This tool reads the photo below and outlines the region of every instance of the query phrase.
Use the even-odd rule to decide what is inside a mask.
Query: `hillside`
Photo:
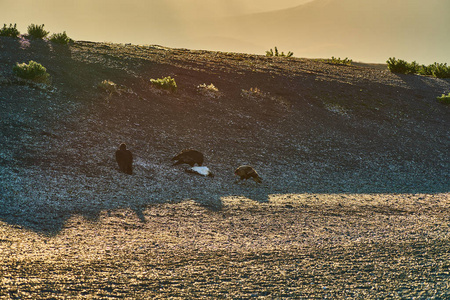
[[[37,40],[0,38],[0,140],[2,147],[0,155],[0,219],[2,223],[3,270],[8,271],[3,292],[13,293],[15,276],[29,276],[29,292],[33,295],[33,276],[52,283],[52,289],[43,294],[49,296],[72,285],[63,275],[68,270],[77,271],[89,294],[100,288],[89,280],[103,274],[123,289],[128,281],[116,274],[117,270],[141,276],[149,266],[159,272],[200,265],[206,273],[211,265],[227,272],[247,272],[249,292],[239,290],[235,296],[246,297],[258,289],[253,280],[276,280],[265,295],[284,295],[277,288],[286,285],[285,278],[270,276],[276,270],[255,274],[250,269],[253,261],[273,269],[277,261],[302,264],[311,257],[321,257],[318,270],[328,270],[326,260],[335,259],[335,245],[346,259],[353,260],[354,246],[367,254],[382,249],[376,260],[388,266],[389,251],[405,251],[413,241],[425,239],[417,251],[439,254],[445,263],[448,228],[446,212],[450,178],[449,107],[438,103],[435,97],[450,91],[450,81],[428,77],[392,74],[382,65],[358,64],[350,66],[328,64],[320,61],[298,58],[286,59],[242,54],[77,41],[68,47]],[[205,153],[205,164],[216,174],[213,179],[185,173],[185,167],[171,166],[170,158],[185,148],[194,148]],[[37,61],[46,67],[52,78],[52,86],[46,87],[17,79],[12,72],[12,65],[31,60]],[[125,142],[135,157],[135,173],[131,176],[119,173],[113,155],[121,142]],[[251,164],[260,174],[264,183],[234,183],[233,170],[241,164]],[[179,87],[176,93],[161,92],[150,85],[149,78],[174,77]],[[198,93],[197,86],[204,83],[216,85],[222,95],[216,98]],[[118,93],[108,94],[96,86],[107,78],[120,86]],[[290,296],[325,295],[328,291],[304,284],[312,294],[292,290]],[[135,287],[137,294],[122,293],[132,297],[155,295],[147,289],[152,283]],[[301,270],[287,264],[284,273],[299,278]],[[121,294],[105,283],[101,288],[108,296]],[[230,270],[222,259],[224,253],[237,263]],[[217,297],[201,288],[205,294],[185,290],[187,295]],[[158,284],[173,283],[166,273]],[[182,278],[177,277],[175,289],[183,290]],[[202,272],[197,278],[213,289]],[[27,273],[37,269],[48,275]],[[241,286],[229,280],[231,289]],[[14,267],[19,262],[25,264],[21,270]],[[258,88],[260,92],[251,94],[250,88]],[[382,229],[387,221],[393,226]],[[335,225],[333,234],[326,230]]]
[[[93,198],[100,212],[105,199],[118,198],[118,202],[107,202],[113,208],[130,195],[118,193],[117,189],[127,182],[137,205],[174,199],[197,199],[209,205],[219,205],[221,196],[242,194],[263,202],[269,194],[313,192],[330,193],[355,193],[448,192],[449,172],[448,107],[438,104],[435,97],[450,90],[449,81],[417,76],[402,76],[368,66],[337,66],[311,60],[274,58],[237,54],[82,42],[77,42],[69,48],[52,46],[42,41],[33,41],[24,50],[15,39],[2,38],[1,48],[2,84],[2,185],[6,199],[35,197],[38,190],[46,207],[53,205],[54,194],[64,199]],[[183,148],[195,148],[206,154],[205,164],[217,174],[214,180],[189,176],[180,168],[171,167],[170,158]],[[53,78],[52,87],[40,89],[17,81],[11,72],[14,63],[34,60],[44,65]],[[136,157],[135,175],[131,177],[118,175],[113,155],[120,142],[126,142]],[[265,183],[259,187],[249,188],[233,184],[233,169],[242,164],[251,164],[261,173]],[[174,77],[179,87],[175,94],[161,93],[151,87],[149,78]],[[213,83],[223,95],[219,100],[201,96],[195,88],[202,83]],[[109,96],[96,87],[105,78],[125,87],[127,91]],[[257,88],[273,97],[248,99],[241,96],[242,90]],[[74,209],[82,211],[86,208],[75,204]]]

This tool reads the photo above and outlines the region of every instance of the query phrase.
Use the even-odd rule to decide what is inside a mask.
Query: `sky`
[[[218,19],[226,17],[271,11],[293,7],[313,0],[280,0],[276,1],[270,0],[0,0],[0,20],[4,23],[17,23],[20,30],[25,31],[29,22],[40,24],[45,23],[47,30],[64,30],[72,32],[75,38],[86,39],[91,36],[102,39],[97,33],[102,33],[104,39],[122,39],[120,32],[126,32],[130,40],[143,40],[147,42],[153,37],[154,31],[165,32],[169,28],[175,31],[183,31],[184,26],[197,22],[202,24],[206,21],[213,22]],[[159,37],[156,33],[156,42]]]
[[[320,58],[348,57],[356,61],[384,63],[391,56],[421,63],[450,62],[450,37],[450,19],[446,16],[450,10],[450,0],[243,0],[0,0],[0,24],[17,23],[18,29],[24,34],[29,24],[45,24],[45,29],[53,33],[66,31],[69,36],[75,40],[158,45],[179,48],[200,49],[265,54],[265,50],[278,46],[281,51],[292,51],[296,57]]]
[[[69,36],[76,40],[83,40],[141,44],[156,44],[171,47],[187,48],[191,47],[198,48],[193,40],[210,36],[210,33],[205,33],[203,29],[208,27],[208,24],[227,17],[257,13],[297,6],[312,0],[281,0],[277,1],[269,0],[0,0],[0,23],[17,23],[18,29],[24,33],[29,24],[45,24],[45,29],[51,32],[59,32],[66,31]],[[203,46],[200,42],[199,47]]]

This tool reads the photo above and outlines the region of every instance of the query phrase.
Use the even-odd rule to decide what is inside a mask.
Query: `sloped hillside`
[[[297,58],[287,59],[241,54],[172,49],[156,46],[140,46],[85,42],[76,42],[68,47],[55,45],[39,40],[1,38],[0,50],[1,82],[0,96],[1,112],[1,215],[1,219],[46,231],[58,230],[66,218],[75,213],[95,217],[101,210],[128,207],[138,211],[147,204],[192,199],[208,207],[221,208],[221,196],[242,195],[263,202],[272,194],[315,192],[326,193],[384,193],[449,192],[449,108],[436,102],[436,97],[450,90],[450,81],[418,76],[392,74],[384,66],[357,64],[353,66],[333,65],[318,61]],[[172,167],[169,159],[183,148],[194,148],[205,153],[205,164],[216,174],[215,178],[204,178],[185,173],[183,167]],[[31,84],[13,76],[12,69],[15,63],[35,60],[46,67],[52,78],[52,86],[44,87]],[[118,173],[113,151],[124,141],[135,156],[135,175],[129,176]],[[234,184],[233,170],[241,164],[250,164],[257,169],[263,179],[263,184]],[[178,85],[177,93],[169,93],[152,88],[149,79],[172,76]],[[212,83],[219,89],[220,97],[212,97],[199,92],[197,86]],[[106,78],[120,86],[117,93],[107,93],[96,86]]]
[[[67,48],[37,40],[0,38],[0,275],[0,298],[104,298],[157,299],[175,298],[210,299],[229,298],[362,299],[434,297],[449,298],[449,217],[449,107],[438,103],[435,97],[450,91],[450,81],[426,77],[396,75],[387,71],[384,65],[357,64],[353,66],[333,65],[318,61],[295,58],[290,59],[145,46],[76,42]],[[214,178],[186,173],[184,166],[171,166],[170,158],[184,148],[194,148],[205,153],[205,163],[215,174]],[[16,78],[11,70],[15,62],[40,62],[52,76],[52,85],[44,86]],[[121,142],[126,142],[135,156],[135,172],[132,176],[119,173],[113,154]],[[234,183],[233,170],[241,164],[252,164],[261,175],[263,182]],[[150,78],[173,77],[179,86],[175,94],[152,88]],[[105,78],[117,84],[112,93],[97,87]],[[201,89],[199,85],[212,83],[219,91]]]

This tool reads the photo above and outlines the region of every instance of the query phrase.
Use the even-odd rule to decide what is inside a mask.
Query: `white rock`
[[[204,176],[208,176],[212,177],[214,176],[208,167],[204,166],[195,166],[197,167],[192,167],[186,170],[186,171],[190,173],[195,173]]]

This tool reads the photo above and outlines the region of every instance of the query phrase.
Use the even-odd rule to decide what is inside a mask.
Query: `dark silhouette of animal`
[[[184,149],[186,150],[182,150],[179,154],[172,158],[172,161],[177,161],[172,165],[186,164],[190,165],[192,168],[196,164],[198,164],[198,166],[202,166],[204,158],[202,153],[198,151],[190,149]]]
[[[255,182],[259,183],[263,182],[262,181],[258,174],[252,167],[247,165],[244,165],[239,167],[235,170],[234,174],[240,177],[240,180],[252,178]],[[236,182],[239,181],[238,179]]]
[[[118,149],[115,154],[116,160],[119,166],[120,171],[131,175],[133,171],[132,170],[133,157],[131,151],[127,149],[127,147],[125,143],[121,143],[119,147],[119,151]]]

